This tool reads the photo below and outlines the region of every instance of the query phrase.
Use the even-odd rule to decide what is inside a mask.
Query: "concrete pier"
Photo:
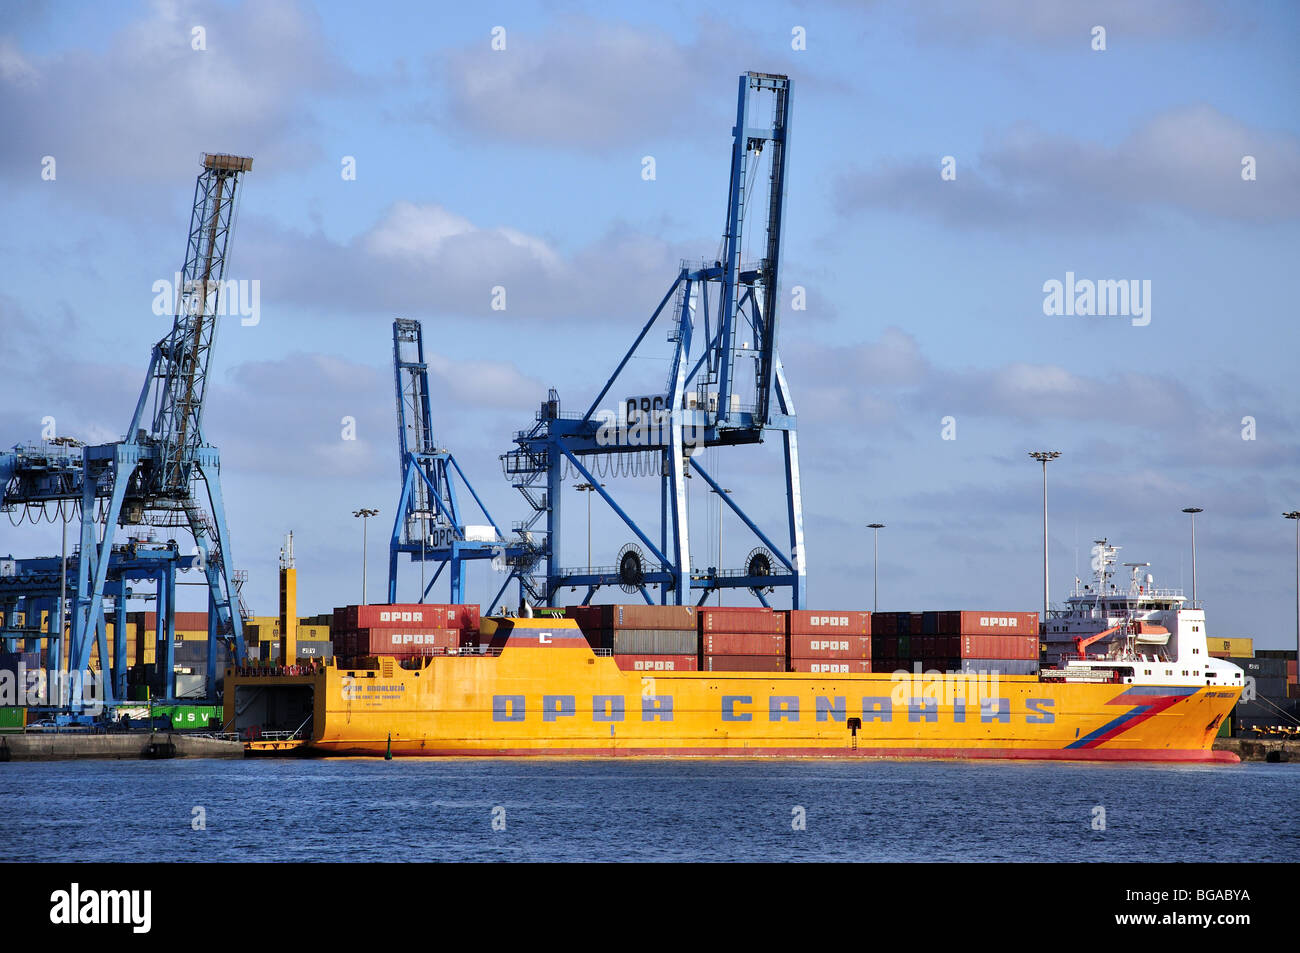
[[[237,741],[194,736],[183,732],[97,734],[73,732],[28,732],[0,734],[0,761],[33,761],[97,759],[239,758],[243,757],[243,745]]]
[[[1243,738],[1222,738],[1215,741],[1214,750],[1234,752],[1244,761],[1284,762],[1295,761],[1300,762],[1300,740],[1261,739]]]

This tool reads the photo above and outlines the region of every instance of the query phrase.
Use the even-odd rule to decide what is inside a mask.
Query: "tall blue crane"
[[[724,588],[747,589],[766,605],[766,593],[788,587],[795,609],[806,603],[806,578],[795,408],[778,353],[780,267],[789,148],[791,81],[784,75],[751,72],[740,76],[725,225],[719,255],[711,261],[682,265],[677,277],[611,376],[583,413],[564,413],[554,389],[537,412],[532,428],[515,433],[515,448],[502,456],[503,470],[532,507],[531,518],[515,527],[520,541],[530,547],[535,557],[516,566],[523,589],[549,605],[564,587],[586,587],[585,603],[603,586],[618,586],[653,603],[648,587],[657,585],[661,603],[686,604]],[[773,431],[783,440],[787,534],[778,545],[702,465],[697,450],[759,443]],[[621,549],[616,567],[572,569],[561,566],[562,488],[568,475],[581,480],[603,499],[636,538]],[[736,569],[692,567],[687,518],[687,478],[697,474],[753,535],[758,544]],[[669,373],[662,392],[639,396],[617,395],[619,410],[602,409],[639,347],[662,318],[672,350]],[[642,528],[599,480],[601,471],[617,475],[657,474],[661,483],[660,527]],[[746,238],[761,232],[761,259],[745,261]]]
[[[223,663],[243,659],[245,651],[236,580],[220,482],[220,453],[204,437],[203,415],[211,358],[221,307],[223,280],[242,176],[252,169],[252,158],[205,153],[196,183],[186,253],[171,331],[153,347],[148,372],[124,440],[81,448],[81,455],[39,453],[22,448],[0,456],[0,508],[11,512],[52,503],[80,510],[80,543],[72,564],[76,569],[67,662],[69,673],[86,669],[93,643],[105,646],[105,585],[111,575],[118,576],[114,535],[118,526],[174,527],[189,530],[209,590],[207,684],[213,693],[219,654]],[[166,621],[165,646],[164,695],[174,699],[173,636],[174,588],[160,586],[157,619]],[[59,670],[63,627],[52,618],[50,670]],[[106,672],[110,662],[101,651],[101,664]]]
[[[394,371],[397,403],[401,489],[390,543],[388,603],[397,603],[398,566],[401,554],[406,553],[412,561],[433,562],[438,566],[421,590],[420,602],[424,601],[445,569],[449,568],[450,602],[465,602],[467,561],[487,559],[503,574],[503,585],[488,607],[494,606],[515,574],[509,568],[534,558],[528,546],[507,541],[450,451],[438,446],[433,435],[431,398],[421,325],[416,319],[395,319],[393,326]],[[486,523],[467,525],[457,488],[459,483],[470,496]]]

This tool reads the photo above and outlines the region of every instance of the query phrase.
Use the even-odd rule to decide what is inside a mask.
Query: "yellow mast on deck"
[[[279,594],[280,649],[280,665],[293,665],[297,661],[296,632],[297,623],[296,596],[297,586],[293,550],[293,535],[291,530],[286,537],[286,542],[280,553]]]

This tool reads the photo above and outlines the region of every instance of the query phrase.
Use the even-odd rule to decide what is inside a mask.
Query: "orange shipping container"
[[[980,635],[1038,635],[1040,631],[1038,612],[978,611],[938,612],[938,625],[941,634]]]
[[[822,658],[807,659],[803,658],[791,658],[789,670],[793,672],[821,674],[838,674],[869,673],[873,670],[871,660],[851,659],[841,659],[829,660]]]
[[[868,636],[872,633],[870,612],[857,610],[816,611],[806,610],[792,610],[787,613],[789,635],[849,635]]]
[[[459,648],[463,643],[461,630],[457,628],[444,628],[431,630],[387,629],[374,628],[356,630],[355,654],[361,655],[406,654],[418,655],[439,654],[449,648]]]
[[[698,662],[695,655],[617,655],[613,658],[620,669],[634,671],[698,671]]]
[[[785,670],[785,660],[783,655],[761,655],[757,656],[722,655],[718,656],[705,656],[703,670],[708,671],[781,672]]]
[[[749,656],[769,655],[785,657],[786,651],[786,637],[782,634],[756,633],[729,633],[707,633],[701,636],[701,650],[704,655],[721,656],[726,655]]]
[[[792,658],[809,659],[869,659],[871,655],[871,639],[867,636],[834,635],[828,633],[820,635],[807,635],[791,634],[789,638],[789,653]]]
[[[786,620],[784,615],[765,608],[731,607],[722,608],[700,608],[700,632],[705,633],[715,632],[724,633],[751,633],[784,634],[786,630]]]
[[[961,657],[966,658],[989,659],[1018,659],[1022,660],[1037,659],[1039,655],[1039,643],[1037,635],[984,635],[966,634],[961,637]]]

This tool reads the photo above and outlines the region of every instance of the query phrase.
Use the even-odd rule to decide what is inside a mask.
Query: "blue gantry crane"
[[[806,603],[806,580],[795,410],[778,352],[780,265],[789,148],[791,81],[784,75],[750,72],[740,77],[725,227],[717,259],[683,266],[670,288],[604,386],[583,413],[562,413],[558,393],[552,389],[529,430],[516,432],[514,449],[501,456],[504,472],[529,503],[532,516],[514,528],[523,555],[511,569],[537,601],[551,605],[564,587],[586,587],[585,603],[602,587],[616,585],[653,603],[648,587],[657,585],[661,603],[686,604],[723,588],[747,589],[766,605],[766,593],[788,587],[794,609]],[[703,466],[696,451],[758,443],[773,431],[783,437],[787,545],[776,543]],[[603,499],[634,535],[611,568],[568,569],[560,565],[562,490],[566,476],[580,479]],[[696,473],[754,536],[757,543],[739,568],[693,568],[687,522],[687,478]],[[619,398],[619,410],[601,409],[639,347],[662,318],[673,351],[663,392]],[[662,485],[659,532],[639,526],[600,481],[597,474],[658,476]],[[761,231],[762,258],[744,261],[747,236]]]
[[[444,571],[449,568],[450,602],[459,604],[466,600],[466,571],[468,561],[491,560],[493,567],[503,574],[502,586],[488,606],[494,606],[515,574],[511,567],[534,557],[526,544],[506,540],[452,454],[434,441],[428,371],[420,321],[398,318],[393,325],[394,372],[398,422],[401,490],[390,542],[388,603],[397,603],[398,569],[401,554],[406,553],[412,562],[434,562],[437,568],[430,579],[422,580],[420,602],[424,601]],[[467,492],[486,523],[466,524],[465,517],[474,510],[463,509],[458,486]]]
[[[67,446],[18,447],[0,456],[0,508],[11,516],[48,517],[51,505],[59,518],[80,520],[79,543],[69,559],[15,560],[0,587],[0,604],[8,608],[0,638],[8,644],[36,639],[30,617],[24,626],[11,628],[17,612],[50,605],[55,589],[72,597],[59,596],[43,636],[49,643],[48,671],[63,671],[63,638],[68,615],[72,624],[65,657],[68,673],[80,673],[88,667],[92,645],[97,644],[102,667],[120,675],[123,669],[123,625],[116,625],[116,658],[109,653],[105,635],[105,598],[111,597],[120,624],[127,591],[125,581],[150,578],[158,582],[159,656],[164,697],[175,698],[172,648],[175,572],[193,568],[203,571],[209,594],[207,676],[209,698],[215,691],[217,665],[243,659],[245,651],[237,581],[220,484],[220,452],[204,438],[203,415],[213,347],[221,306],[224,273],[242,176],[251,170],[252,158],[205,153],[196,184],[186,252],[171,332],[154,346],[146,378],[124,439],[71,452]],[[196,552],[184,556],[173,541],[158,546],[137,534],[124,546],[113,543],[118,526],[179,528],[191,535]],[[121,701],[121,679],[107,679],[106,702]],[[66,706],[76,710],[81,700],[73,694]]]

